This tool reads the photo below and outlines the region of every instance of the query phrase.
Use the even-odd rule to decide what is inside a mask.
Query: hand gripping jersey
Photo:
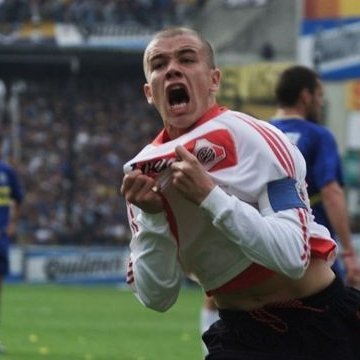
[[[300,278],[308,266],[311,255],[321,257],[331,262],[334,258],[336,246],[326,229],[313,221],[305,185],[305,162],[299,151],[284,134],[271,125],[241,113],[214,106],[185,134],[171,141],[164,130],[133,159],[123,166],[125,173],[138,168],[146,174],[155,178],[161,191],[164,204],[164,212],[153,214],[146,213],[132,204],[128,205],[129,221],[133,236],[130,245],[131,252],[129,264],[128,281],[139,299],[144,305],[159,311],[165,311],[176,301],[182,282],[182,273],[196,279],[209,294],[219,291],[225,292],[243,288],[260,282],[277,272],[293,278]],[[183,145],[199,159],[217,185],[199,207],[187,200],[171,186],[169,165],[176,160],[174,149],[179,144]]]

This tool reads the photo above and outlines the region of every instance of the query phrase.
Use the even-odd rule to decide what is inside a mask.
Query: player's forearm
[[[179,264],[177,258],[177,246],[175,241],[171,235],[169,227],[164,214],[160,213],[155,215],[140,213],[137,217],[137,232],[135,232],[130,244],[132,264],[133,281],[130,285],[143,305],[157,311],[165,311],[171,307],[177,299],[181,284],[182,277]]]
[[[17,223],[21,213],[21,205],[18,203],[14,202],[11,207],[10,210],[10,215],[8,224],[7,228],[7,232],[9,236],[14,236],[16,233]]]
[[[293,278],[300,278],[304,273],[308,264],[307,261],[309,254],[306,253],[306,249],[309,249],[307,229],[303,229],[306,225],[307,219],[301,222],[299,218],[296,210],[288,210],[279,212],[270,216],[262,216],[257,209],[242,201],[233,196],[229,196],[217,186],[210,194],[201,205],[208,213],[212,219],[214,226],[221,230],[232,241],[238,244],[241,251],[251,260],[277,272],[282,273]],[[301,208],[302,216],[306,217],[306,211]]]

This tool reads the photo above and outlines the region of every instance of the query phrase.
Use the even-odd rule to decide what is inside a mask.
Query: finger
[[[122,182],[120,189],[120,193],[123,195],[125,195],[126,190],[129,186],[129,175],[125,175]]]
[[[132,171],[125,174],[122,181],[122,184],[128,183],[132,181],[138,176],[142,174],[141,170],[137,169],[137,170]]]
[[[135,180],[136,175],[137,177],[137,173],[136,171],[126,174],[123,178],[122,184],[120,190],[122,195],[125,195],[125,193],[132,185]]]
[[[175,148],[175,152],[176,154],[178,159],[181,160],[190,160],[193,156],[191,152],[186,149],[183,145],[179,145]]]
[[[149,192],[154,185],[154,180],[146,176],[138,176],[131,189],[132,193],[135,197],[140,197],[140,198],[144,195]]]
[[[121,189],[122,194],[125,195],[126,192],[131,192],[132,194],[136,193],[135,194],[143,188],[149,178],[141,173],[141,171],[137,170],[136,170],[124,176],[123,183]]]

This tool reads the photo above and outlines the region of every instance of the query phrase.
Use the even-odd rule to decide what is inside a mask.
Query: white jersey
[[[164,212],[153,214],[146,213],[132,204],[128,205],[129,224],[132,230],[131,251],[128,276],[128,282],[144,305],[159,311],[167,310],[176,300],[181,286],[183,274],[197,280],[207,293],[240,289],[261,281],[278,272],[292,278],[301,278],[307,267],[311,256],[319,256],[332,263],[335,257],[336,245],[326,228],[314,222],[309,205],[305,181],[306,166],[302,155],[284,134],[270,124],[241,113],[215,106],[202,117],[190,131],[174,140],[168,139],[164,130],[157,138],[123,167],[125,172],[140,168],[144,173],[157,179],[164,201]],[[179,144],[183,145],[199,159],[217,185],[199,207],[187,200],[171,186],[169,166],[177,159],[173,149]]]

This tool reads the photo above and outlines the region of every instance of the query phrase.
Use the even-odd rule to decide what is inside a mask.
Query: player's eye
[[[153,70],[157,70],[162,68],[165,64],[165,62],[163,61],[156,61],[151,64],[151,69]]]
[[[187,64],[194,63],[195,61],[193,58],[189,57],[185,57],[181,59],[181,62]]]

